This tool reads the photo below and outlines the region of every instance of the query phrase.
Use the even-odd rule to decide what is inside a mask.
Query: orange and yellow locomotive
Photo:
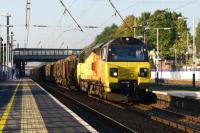
[[[148,83],[150,82],[150,64],[148,58],[148,54],[147,49],[145,44],[139,40],[131,37],[123,37],[108,41],[110,42],[100,44],[89,51],[86,50],[82,52],[79,58],[79,62],[77,66],[77,77],[78,83],[81,89],[88,92],[90,94],[95,94],[101,97],[109,97],[130,96],[136,96],[139,92],[143,92],[147,91],[148,87]]]

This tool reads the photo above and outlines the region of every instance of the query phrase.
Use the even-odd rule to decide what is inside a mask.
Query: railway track
[[[74,92],[66,90],[69,93],[64,93],[62,92],[64,91],[57,88],[51,86],[53,85],[42,84],[49,92],[55,94],[55,92],[58,97],[62,97],[61,100],[65,100],[66,99],[74,103],[78,106],[82,108],[85,108],[88,112],[92,112],[96,116],[103,119],[103,123],[108,123],[112,125],[116,129],[115,132],[143,132],[181,132],[181,130],[176,129],[162,123],[154,121],[159,119],[158,118],[150,116],[146,114],[136,111],[135,112],[132,110],[128,109],[123,106],[107,101],[97,102],[97,100],[93,98],[93,99],[90,98],[85,95],[83,97],[80,93],[78,97],[81,97],[85,98],[89,100],[88,102],[84,102],[80,99],[77,99],[77,95],[75,98],[75,96],[79,92]],[[96,104],[102,104],[104,107],[97,108],[95,107],[100,105],[94,105]],[[111,103],[113,107],[108,107]],[[106,108],[111,113],[106,112]],[[117,115],[113,114],[117,113]],[[68,94],[71,93],[70,95]]]
[[[148,114],[155,117],[154,119],[159,121],[165,124],[179,129],[186,132],[200,132],[200,126],[199,124],[200,120],[197,118],[196,118],[193,116],[188,115],[176,112],[166,109],[162,109],[153,105],[149,105],[139,104],[135,106],[134,107],[134,108],[138,108],[142,110],[151,110],[146,112],[148,113]],[[158,117],[162,116],[161,117],[161,118]]]
[[[146,117],[150,117],[149,118],[164,124],[180,130],[186,132],[200,132],[200,119],[193,116],[183,114],[172,111],[171,110],[163,109],[160,108],[150,104],[151,105],[142,104],[140,103],[132,105],[126,105],[118,103],[115,103],[111,101],[107,101],[99,98],[98,97],[90,96],[90,97],[112,105],[122,109],[125,109],[131,111],[136,112],[141,115],[146,115]],[[170,116],[175,118],[171,120],[168,118],[166,118]],[[176,120],[178,119],[182,119],[182,122],[177,122]],[[166,117],[163,117],[163,113],[164,115]]]
[[[57,95],[62,96],[61,100],[63,100],[63,98],[66,99],[70,100],[71,102],[75,103],[83,108],[85,108],[85,109],[90,111],[88,112],[92,112],[99,117],[107,121],[107,123],[111,123],[113,126],[114,127],[119,131],[117,132],[132,133],[139,133],[136,130],[132,129],[117,121],[102,113],[96,110],[81,102],[75,99],[74,98],[67,95],[61,91],[57,89],[54,89],[53,87],[46,85],[44,86],[49,88],[46,90],[56,92]]]
[[[190,123],[195,124],[200,126],[200,118],[189,115],[184,114],[173,111],[167,109],[163,109],[153,105],[151,105],[152,108],[160,111],[165,112],[170,114],[175,115],[179,117],[183,118]]]

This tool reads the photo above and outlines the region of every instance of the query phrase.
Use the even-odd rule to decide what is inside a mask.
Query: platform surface
[[[161,90],[163,91],[159,90],[161,91],[152,91],[153,93],[163,95],[172,96],[182,98],[199,99],[200,99],[200,92],[193,91],[189,91],[177,90]]]
[[[86,133],[91,132],[95,133],[97,131],[68,108],[61,103],[31,79],[21,79],[17,80],[7,81],[0,84],[0,132],[7,133],[65,133],[78,133],[82,132]]]

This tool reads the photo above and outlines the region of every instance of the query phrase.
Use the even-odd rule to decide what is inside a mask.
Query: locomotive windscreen
[[[108,48],[108,61],[148,61],[148,57],[146,48],[142,47],[144,46],[138,45],[112,45],[112,46]]]

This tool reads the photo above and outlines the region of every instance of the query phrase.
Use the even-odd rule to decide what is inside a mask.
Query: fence
[[[159,79],[169,79],[184,80],[192,80],[193,71],[161,71],[163,72],[159,71]],[[195,78],[196,80],[200,80],[200,71],[195,71]],[[156,76],[156,75],[155,71],[151,71],[151,77],[153,80]]]
[[[4,81],[5,80],[13,78],[12,77],[12,68],[10,68],[6,66],[4,66],[0,64],[0,81]]]

